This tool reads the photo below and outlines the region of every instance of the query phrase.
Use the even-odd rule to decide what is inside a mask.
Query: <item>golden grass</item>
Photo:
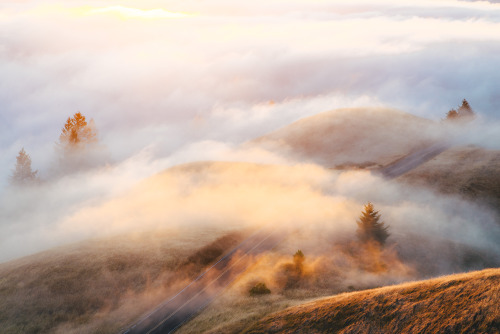
[[[224,232],[214,229],[200,228],[195,231],[172,230],[159,232],[136,234],[85,242],[74,245],[62,247],[6,263],[0,265],[0,333],[114,333],[159,303],[171,293],[179,290],[205,267],[214,261],[229,249],[235,246],[243,236],[235,234],[226,235],[218,239]]]
[[[429,280],[370,290],[343,294],[293,307],[265,318],[249,328],[245,333],[499,333],[500,323],[500,269],[489,269],[481,271],[454,275]]]

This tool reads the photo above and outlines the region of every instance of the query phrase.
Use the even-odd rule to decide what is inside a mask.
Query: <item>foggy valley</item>
[[[392,1],[258,1],[250,5],[220,0],[209,3],[146,0],[140,5],[131,1],[77,2],[70,4],[37,0],[0,4],[0,72],[5,81],[0,88],[0,333],[297,333],[410,332],[497,333],[500,323],[500,133],[497,56],[500,45],[500,5],[494,2],[447,0],[399,3]]]

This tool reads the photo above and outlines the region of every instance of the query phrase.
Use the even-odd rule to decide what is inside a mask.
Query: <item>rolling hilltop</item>
[[[345,169],[380,169],[414,152],[463,134],[470,125],[466,122],[442,123],[414,116],[397,110],[378,108],[354,108],[333,110],[302,119],[269,134],[256,139],[251,143],[302,161],[310,161],[328,168]],[[500,151],[482,148],[477,146],[456,146],[448,149],[397,179],[411,185],[428,187],[446,194],[456,194],[468,199],[488,205],[500,212]]]
[[[256,139],[252,143],[266,148],[275,152],[289,154],[297,159],[309,161],[328,167],[347,167],[352,166],[368,168],[374,168],[386,165],[416,150],[426,147],[443,136],[438,123],[393,109],[373,108],[351,108],[328,111],[299,120],[274,132]]]
[[[490,269],[477,272],[453,275],[435,279],[364,291],[343,294],[293,307],[265,318],[248,329],[245,333],[399,333],[500,333],[500,269]]]

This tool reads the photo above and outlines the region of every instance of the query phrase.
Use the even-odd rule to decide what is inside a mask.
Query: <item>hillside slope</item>
[[[288,153],[296,158],[308,160],[327,167],[350,165],[365,167],[377,167],[385,165],[411,152],[429,145],[440,137],[442,133],[438,123],[411,115],[397,110],[381,108],[350,108],[329,111],[299,120],[272,133],[256,139],[252,143],[280,153]]]
[[[123,235],[119,237],[93,240],[61,247],[5,263],[0,264],[0,334],[27,333],[115,333],[160,303],[168,296],[180,290],[208,265],[214,262],[242,239],[242,235],[231,233],[220,237],[220,231],[200,228],[196,231],[168,230],[147,233]]]
[[[500,325],[500,269],[489,269],[483,271],[454,275],[435,279],[364,291],[344,294],[293,307],[265,318],[248,329],[246,333],[412,333],[499,333]]]
[[[490,205],[495,208],[500,208],[500,151],[496,150],[489,150],[474,146],[463,146],[449,149],[427,162],[399,178],[402,181],[414,185],[433,187],[442,192],[448,194],[459,194],[467,198]]]

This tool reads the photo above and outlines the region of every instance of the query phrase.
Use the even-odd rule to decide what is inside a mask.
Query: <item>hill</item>
[[[220,231],[200,228],[195,231],[169,230],[146,233],[123,235],[118,237],[92,240],[54,249],[5,263],[0,264],[0,332],[6,334],[25,333],[115,333],[161,302],[168,296],[182,288],[203,270],[240,241],[243,236],[234,232],[220,237]]]
[[[489,269],[483,271],[454,275],[435,279],[364,291],[343,294],[293,307],[260,320],[245,332],[248,333],[415,333],[499,333],[500,323],[500,269]]]
[[[500,208],[500,151],[496,150],[489,150],[474,146],[453,147],[399,178],[402,181],[412,185],[433,187],[441,192],[448,194],[459,194],[464,197],[484,204],[488,204],[496,209]]]
[[[476,239],[463,243],[454,239],[454,235],[429,232],[429,226],[420,224],[412,235],[407,230],[408,216],[390,219],[392,237],[385,251],[358,248],[355,242],[355,221],[361,205],[355,193],[345,192],[346,186],[363,182],[364,192],[368,184],[378,192],[396,191],[395,184],[389,185],[363,171],[342,173],[310,165],[285,166],[222,162],[204,162],[177,166],[146,180],[121,196],[78,212],[70,218],[71,226],[82,228],[105,228],[123,233],[113,238],[105,237],[55,249],[6,263],[0,264],[0,332],[5,333],[34,333],[38,332],[71,333],[115,333],[169,296],[178,292],[198,273],[238,241],[245,230],[257,227],[265,223],[283,227],[289,234],[282,243],[259,261],[232,289],[201,314],[181,328],[180,332],[237,332],[266,315],[305,300],[341,292],[375,287],[447,273],[499,266],[498,250],[487,245],[499,232],[489,228],[486,239],[480,239],[481,228],[461,219],[461,227],[474,231]],[[282,264],[287,262],[299,247],[307,256],[307,277],[298,291],[282,288]],[[248,285],[254,281],[265,281],[271,289],[272,294],[259,300],[248,295]],[[399,210],[398,203],[384,207],[384,217]],[[426,211],[441,210],[437,201],[433,205],[425,204]],[[422,217],[418,207],[409,211],[412,217]],[[361,257],[373,260],[377,269],[360,260]],[[443,221],[439,214],[443,229],[456,219]]]
[[[287,153],[296,158],[311,161],[327,167],[346,167],[353,166],[365,168],[373,168],[383,166],[421,148],[428,146],[443,135],[438,123],[411,115],[394,109],[376,108],[349,108],[329,111],[299,120],[274,132],[254,140],[252,144],[260,145],[272,151],[280,153]]]
[[[435,122],[396,110],[381,108],[348,108],[328,111],[302,119],[269,134],[253,140],[252,144],[259,145],[279,154],[289,156],[300,161],[309,161],[329,168],[344,169],[378,169],[389,165],[417,151],[461,134],[464,130],[465,123],[452,124]],[[484,149],[476,146],[461,146],[450,148],[437,156],[398,178],[398,180],[410,185],[431,188],[446,194],[458,194],[467,199],[489,205],[499,211],[500,205],[500,151]]]

